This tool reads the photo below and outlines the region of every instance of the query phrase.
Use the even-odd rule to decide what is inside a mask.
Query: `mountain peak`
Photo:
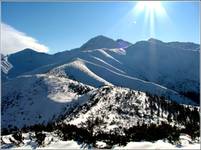
[[[37,52],[34,50],[29,48],[25,48],[27,49],[22,50],[22,52]]]
[[[112,39],[102,35],[99,35],[89,40],[79,48],[81,48],[81,50],[89,50],[93,49],[108,48],[116,48],[118,47],[118,43]]]
[[[153,43],[164,43],[162,41],[154,38],[150,38],[149,40],[148,38],[148,42]]]
[[[108,37],[103,35],[99,35],[92,38],[93,39],[112,39]]]
[[[25,48],[27,49],[24,49],[15,53],[14,53],[10,55],[19,54],[29,54],[36,53],[38,52],[34,50],[29,48]]]

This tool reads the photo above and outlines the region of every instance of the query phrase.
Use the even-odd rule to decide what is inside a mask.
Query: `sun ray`
[[[155,20],[158,18],[168,18],[165,8],[163,7],[160,1],[140,1],[139,3],[138,1],[133,10],[133,11],[135,15],[136,16],[137,16],[141,13],[144,12],[145,16],[144,22],[149,28],[149,32],[150,36],[154,37],[155,35]]]

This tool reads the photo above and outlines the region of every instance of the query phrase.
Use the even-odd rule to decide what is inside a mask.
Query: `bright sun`
[[[142,13],[145,16],[144,23],[148,25],[150,33],[150,36],[154,36],[155,34],[155,23],[156,19],[162,18],[166,18],[167,16],[165,9],[162,5],[160,1],[138,1],[133,10],[136,17],[139,16],[137,15]]]
[[[157,13],[163,13],[164,8],[162,7],[164,6],[162,6],[160,1],[141,1],[137,3],[136,7],[135,7],[137,12],[145,11],[150,13],[154,13],[152,12]]]

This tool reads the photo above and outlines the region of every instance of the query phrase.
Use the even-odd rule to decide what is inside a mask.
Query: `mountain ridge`
[[[177,45],[182,44],[193,45],[193,47],[196,47],[194,48],[199,50],[200,46],[201,45],[193,42],[187,42],[177,41],[165,42],[161,40],[151,37],[150,38],[146,40],[142,40],[138,41],[133,44],[133,43],[127,41],[120,38],[116,40],[117,41],[123,41],[129,44],[134,45],[139,42],[143,42],[148,41],[146,42],[153,41],[160,42],[168,44],[179,44]],[[50,54],[43,52],[39,52],[33,49],[27,48],[22,50],[8,55],[8,56],[10,55],[19,53],[23,51],[30,51],[28,50],[33,51],[39,53],[44,53],[50,55],[57,55],[55,54],[65,52],[68,51],[81,49],[79,47],[78,48],[74,48],[69,50],[66,50],[54,53],[54,54]],[[115,40],[106,36],[102,35],[97,35],[99,36],[96,36],[90,39],[86,42],[85,43],[85,44],[89,41],[93,39],[100,38],[109,39],[115,42],[116,41]],[[117,46],[118,47],[113,47],[116,48],[121,48]],[[84,44],[81,46],[82,47]],[[100,47],[103,48],[105,47]]]
[[[76,59],[81,59],[85,62],[90,62],[87,67],[91,73],[95,73],[96,76],[106,83],[107,82],[115,85],[128,87],[126,84],[116,83],[120,81],[127,81],[130,77],[155,83],[173,90],[194,99],[198,102],[199,88],[199,51],[191,50],[187,50],[182,47],[180,42],[177,48],[178,43],[174,47],[174,42],[169,44],[153,38],[144,41],[140,41],[127,47],[123,48],[119,48],[116,41],[101,35],[93,38],[84,44],[84,51],[82,48],[78,48],[71,51],[65,51],[50,55],[43,53],[39,53],[29,49],[9,55],[8,60],[15,66],[9,71],[8,75],[4,74],[2,80],[9,81],[9,79],[14,78],[20,75],[46,73],[55,68],[72,62]],[[112,48],[106,48],[102,41],[106,40]],[[114,76],[121,74],[121,78],[117,80],[113,81]],[[91,64],[94,64],[101,67],[94,68]],[[193,48],[197,46],[191,47],[188,42],[187,47]],[[182,74],[179,78],[175,74]],[[106,72],[110,73],[110,79],[109,77]],[[91,49],[94,45],[96,49]],[[91,44],[86,43],[93,43],[91,48],[90,48]],[[96,45],[100,41],[100,45]],[[185,75],[180,73],[185,72]],[[78,80],[83,79],[79,77]],[[86,84],[89,80],[85,82]],[[126,41],[122,41],[127,43]],[[89,45],[89,47],[85,46]]]

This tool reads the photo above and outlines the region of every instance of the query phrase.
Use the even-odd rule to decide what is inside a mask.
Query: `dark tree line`
[[[182,131],[183,133],[187,133],[188,134],[193,138],[199,136],[200,132],[200,115],[199,110],[195,107],[185,106],[172,101],[165,101],[165,98],[154,95],[149,95],[151,94],[146,93],[149,97],[148,103],[149,101],[151,111],[157,111],[157,115],[160,117],[163,117],[163,112],[169,112],[167,118],[168,122],[172,122],[173,120],[180,124],[185,126],[184,130],[183,128]],[[158,108],[156,110],[155,104],[159,105],[158,106]],[[161,110],[162,112],[160,112],[160,108]]]
[[[160,139],[165,139],[166,137],[169,141],[170,142],[178,141],[179,139],[180,132],[178,128],[174,126],[173,128],[171,125],[161,122],[163,123],[159,125],[153,124],[148,125],[143,123],[144,124],[140,125],[134,126],[126,130],[125,131],[126,136],[129,140],[130,141],[140,141],[144,140],[149,141],[156,141]]]

